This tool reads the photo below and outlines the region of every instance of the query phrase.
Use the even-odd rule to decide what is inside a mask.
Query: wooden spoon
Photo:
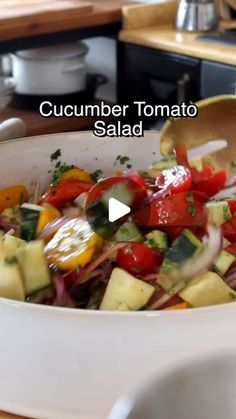
[[[211,163],[216,170],[225,169],[235,174],[235,168],[233,169],[231,165],[232,160],[236,160],[236,96],[232,95],[222,95],[199,101],[196,104],[199,110],[199,115],[195,118],[178,118],[173,121],[167,121],[164,125],[161,131],[161,153],[165,156],[171,154],[174,146],[177,142],[185,144],[188,149],[193,148],[212,140],[224,138],[228,143],[228,147],[216,152],[211,155],[204,158],[204,161]]]

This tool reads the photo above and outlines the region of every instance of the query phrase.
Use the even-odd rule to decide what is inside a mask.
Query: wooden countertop
[[[217,62],[236,66],[236,46],[219,43],[209,43],[198,40],[199,34],[189,33],[176,31],[172,22],[177,8],[173,2],[167,3],[165,2],[161,5],[151,5],[152,16],[150,21],[150,14],[148,11],[149,7],[147,6],[146,18],[143,18],[139,28],[137,23],[141,14],[145,15],[145,8],[142,12],[142,6],[136,6],[131,9],[132,13],[125,8],[124,11],[124,30],[121,31],[119,36],[120,40],[129,43],[153,48],[159,50],[167,51]],[[165,9],[168,4],[169,10],[168,16],[164,15],[163,8]],[[146,26],[144,28],[144,20]]]
[[[35,21],[30,23],[25,21],[24,17],[13,19],[9,25],[4,25],[0,17],[0,41],[4,41],[19,38],[33,37],[33,36],[58,32],[75,29],[86,28],[94,26],[104,25],[119,22],[121,21],[122,16],[121,12],[122,6],[129,4],[129,0],[89,0],[89,3],[92,3],[93,7],[92,11],[87,13],[85,12],[81,13],[81,16],[75,15],[77,16],[68,18],[63,16],[55,21],[53,18],[38,22],[35,17]],[[87,0],[81,0],[86,3],[87,3]]]

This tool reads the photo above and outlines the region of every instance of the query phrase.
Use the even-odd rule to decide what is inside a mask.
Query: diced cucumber
[[[118,230],[115,235],[115,241],[126,241],[139,242],[143,242],[143,237],[140,231],[134,222],[125,222]]]
[[[17,205],[10,208],[5,209],[1,214],[2,215],[7,217],[11,222],[16,223],[20,223],[21,219],[20,205]]]
[[[158,161],[152,163],[152,166],[151,164],[150,169],[156,169],[162,171],[160,170],[168,169],[172,168],[177,165],[177,162],[174,156],[172,157],[164,158]]]
[[[202,245],[201,241],[189,230],[185,229],[182,233],[172,244],[170,248],[166,251],[164,259],[162,264],[159,281],[162,287],[167,291],[168,291],[175,285],[172,281],[168,276],[168,273],[171,269],[180,265],[186,260],[194,255],[198,251],[201,249]]]
[[[133,192],[129,189],[130,188],[123,183],[125,182],[121,182],[116,184],[115,184],[102,195],[101,200],[102,204],[107,208],[109,207],[109,199],[112,198],[117,199],[117,200],[122,202],[123,204],[128,206],[132,205],[134,198]]]
[[[41,212],[44,208],[41,206],[33,204],[25,203],[20,207],[22,218],[21,224],[22,230],[21,238],[27,241],[30,241],[34,239],[36,235],[36,233],[38,222]]]
[[[30,242],[22,249],[18,250],[17,254],[17,258],[23,275],[26,293],[28,295],[29,295],[43,288],[48,286],[51,282],[50,275],[46,259],[44,252],[44,242],[37,240],[39,241]]]
[[[208,222],[213,225],[220,226],[225,222],[232,218],[231,212],[228,204],[227,201],[211,201],[206,204],[206,205],[208,212]]]
[[[114,268],[113,270],[100,306],[100,310],[128,311],[135,311],[140,309],[146,305],[152,296],[154,292],[154,287],[147,283],[143,281],[136,278],[125,271],[119,268]]]
[[[9,234],[6,234],[4,237],[3,241],[4,251],[7,257],[11,257],[16,256],[17,251],[20,249],[25,247],[26,246],[26,242],[23,240]]]
[[[231,254],[224,250],[222,250],[216,260],[213,266],[213,267],[216,272],[217,273],[223,276],[227,271],[231,265],[235,260],[235,257]]]
[[[0,259],[0,297],[24,301],[25,297],[25,293],[24,288],[22,276],[17,261],[13,258],[7,258],[3,259]]]
[[[198,277],[194,278],[184,290],[179,293],[180,297],[185,301],[188,302],[191,306],[196,307],[215,305],[229,302],[236,301],[236,292],[231,289],[223,280],[220,276],[213,272],[208,272]]]
[[[145,242],[146,245],[151,248],[157,248],[161,251],[165,252],[168,248],[168,239],[167,234],[161,231],[157,230],[153,230],[145,236],[147,240]]]

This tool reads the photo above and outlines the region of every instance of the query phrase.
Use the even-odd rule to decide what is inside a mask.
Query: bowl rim
[[[44,312],[46,313],[50,312],[55,315],[56,314],[64,315],[81,316],[85,315],[91,317],[95,317],[99,316],[99,318],[107,317],[111,318],[112,317],[120,318],[127,317],[132,318],[137,316],[141,318],[168,318],[174,316],[178,316],[185,317],[189,313],[190,315],[207,312],[208,313],[230,310],[235,306],[235,312],[236,310],[236,302],[233,302],[211,306],[194,308],[190,308],[183,310],[160,310],[126,311],[111,311],[88,309],[72,308],[52,306],[26,302],[24,301],[13,300],[0,297],[0,307],[23,309],[40,313]],[[37,141],[42,138],[44,139],[53,137],[57,138],[64,135],[77,136],[80,134],[94,134],[90,129],[85,131],[64,132],[25,137],[17,139],[7,140],[0,142],[0,148],[8,144],[29,141]],[[160,134],[160,132],[155,130],[144,130],[144,137],[146,133],[153,134]]]

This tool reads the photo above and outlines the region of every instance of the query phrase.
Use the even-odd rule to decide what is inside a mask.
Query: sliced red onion
[[[190,258],[179,267],[172,270],[167,274],[173,281],[173,286],[170,290],[155,301],[151,305],[148,309],[151,310],[155,310],[161,307],[169,301],[174,295],[178,293],[185,288],[189,281],[190,281],[195,277],[203,274],[209,270],[212,266],[215,260],[222,248],[222,234],[221,229],[215,227],[210,224],[207,229],[208,233],[208,240],[206,244],[200,252],[196,255]]]
[[[232,197],[232,195],[236,194],[236,184],[234,184],[234,185],[227,188],[223,189],[216,194],[212,197],[211,196],[211,200],[221,200],[228,199]]]
[[[76,285],[80,285],[86,282],[91,278],[90,274],[99,266],[105,261],[106,261],[111,254],[124,247],[128,244],[130,244],[130,242],[118,242],[105,251],[88,265],[87,266],[81,273],[81,274],[78,279],[78,281],[74,284]]]
[[[155,201],[157,200],[161,200],[171,195],[171,192],[169,188],[163,188],[156,192],[150,197],[149,202]]]
[[[4,231],[4,233],[7,233],[12,235],[19,236],[21,231],[21,228],[19,224],[11,222],[6,216],[0,216],[0,229]],[[9,233],[10,232],[12,233]]]
[[[57,272],[52,275],[54,285],[56,290],[56,297],[53,305],[56,306],[72,308],[75,307],[75,303],[67,291],[65,287],[65,284],[64,279],[62,274],[58,272]]]
[[[142,276],[142,280],[148,282],[155,282],[153,281],[157,282],[159,277],[159,275],[154,273],[155,274],[148,274],[144,276]]]
[[[179,268],[175,268],[169,272],[168,271],[168,276],[173,279],[173,283],[178,284],[180,280],[186,284],[192,279],[197,276],[201,275],[208,271],[212,266],[215,260],[222,248],[222,244],[223,240],[222,233],[221,229],[216,227],[212,225],[207,226],[208,235],[208,239],[207,243],[203,246],[202,250],[196,254],[192,257],[186,260]]]
[[[87,192],[83,192],[85,193],[81,193],[74,201],[74,203],[77,207],[81,208],[85,208],[86,202],[88,195],[88,193]]]
[[[225,281],[229,287],[235,290],[236,290],[236,269],[235,267],[231,269],[230,269],[225,277]]]

